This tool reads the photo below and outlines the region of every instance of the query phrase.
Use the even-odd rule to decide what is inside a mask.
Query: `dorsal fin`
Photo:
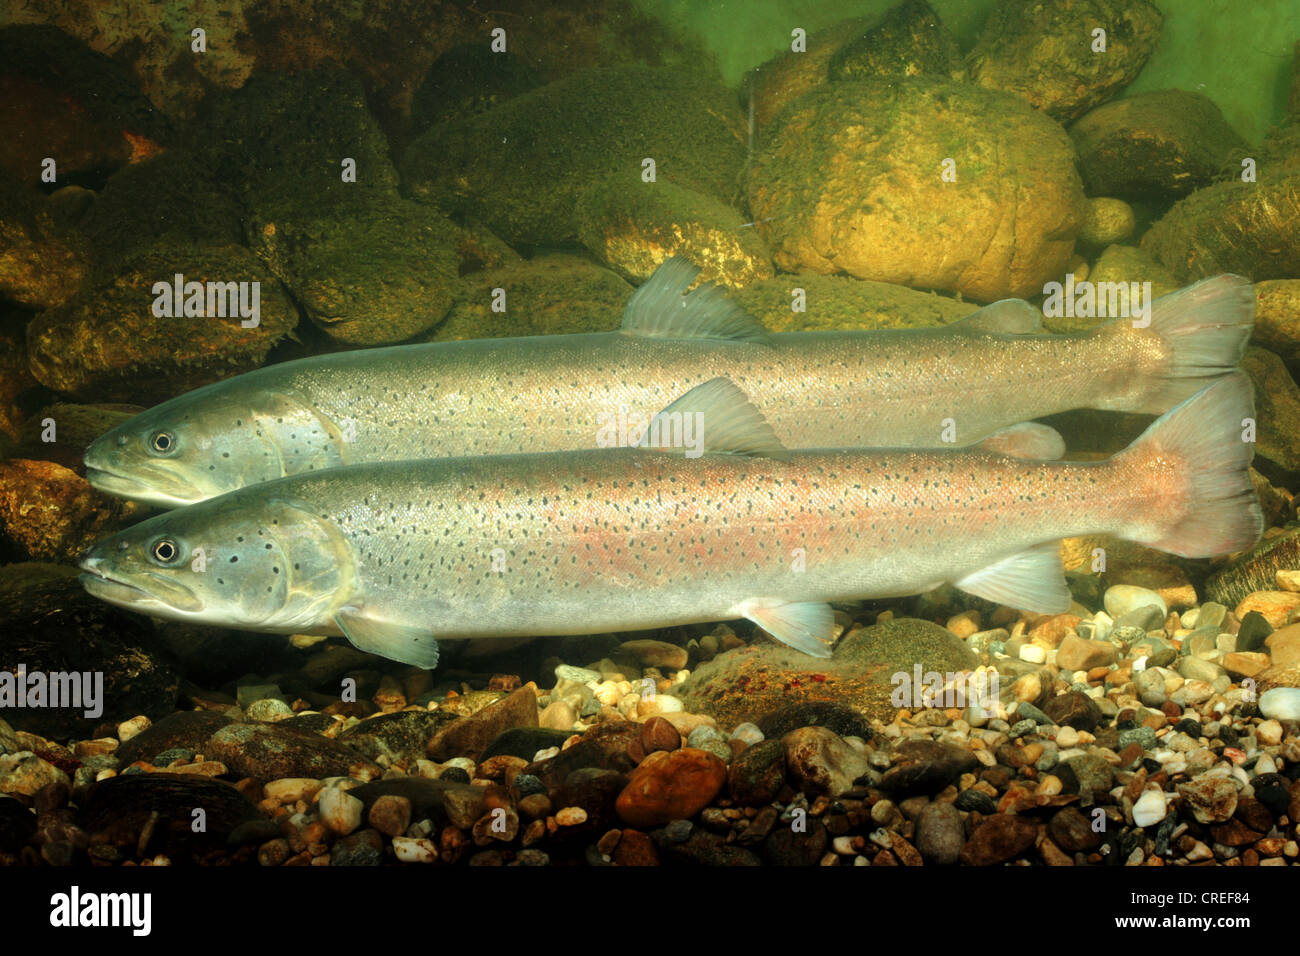
[[[655,416],[640,445],[664,451],[685,452],[688,457],[697,457],[701,454],[721,454],[788,459],[789,453],[762,414],[749,400],[745,393],[727,378],[718,377],[693,388]]]
[[[1025,334],[1043,332],[1042,315],[1039,309],[1023,299],[1008,298],[994,302],[964,317],[951,325],[969,331],[985,333]]]
[[[646,282],[639,287],[627,303],[620,331],[644,337],[706,339],[766,342],[768,333],[761,323],[728,297],[723,290],[713,283],[702,284],[689,294],[683,294],[700,273],[699,268],[680,256],[665,261]]]

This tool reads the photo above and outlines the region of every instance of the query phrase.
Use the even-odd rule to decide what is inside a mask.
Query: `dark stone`
[[[507,755],[530,761],[538,751],[560,746],[571,736],[572,732],[539,727],[512,728],[497,736],[481,754],[480,763],[498,755]]]
[[[444,807],[445,793],[454,790],[481,797],[484,792],[479,788],[470,786],[468,779],[461,781],[448,780],[449,774],[444,773],[439,779],[419,777],[400,777],[375,781],[353,788],[347,792],[363,802],[363,813],[367,815],[375,800],[382,796],[398,796],[406,798],[411,804],[411,819],[416,822],[426,818],[441,826],[447,819]]]
[[[761,866],[763,862],[758,855],[740,846],[726,843],[724,837],[694,827],[684,840],[675,840],[668,827],[650,832],[651,840],[665,862],[716,867],[745,866]]]
[[[956,42],[925,0],[906,0],[892,8],[879,20],[858,37],[844,44],[830,59],[828,75],[831,80],[854,80],[885,76],[933,75],[948,78],[961,69],[960,52]]]
[[[235,827],[229,834],[228,843],[232,845],[240,845],[248,843],[261,843],[275,839],[281,835],[280,827],[275,821],[267,819],[250,820]]]
[[[451,767],[446,770],[440,775],[439,779],[444,780],[450,783],[456,783],[469,784],[471,781],[470,775],[463,768],[457,767]]]
[[[549,789],[559,785],[574,771],[588,766],[628,773],[636,766],[627,751],[634,741],[639,742],[640,726],[634,723],[622,722],[609,722],[600,724],[588,731],[577,743],[553,757],[527,766],[523,771],[538,776]]]
[[[1263,615],[1257,611],[1249,611],[1242,619],[1237,635],[1236,649],[1241,652],[1252,652],[1267,651],[1265,644],[1266,639],[1273,631],[1273,627]]]
[[[625,776],[617,771],[597,768],[582,768],[569,774],[564,783],[550,794],[553,804],[558,809],[568,806],[581,807],[588,815],[588,820],[580,826],[562,828],[560,832],[572,831],[575,836],[591,830],[600,830],[616,823],[615,802],[627,781]]]
[[[953,806],[960,811],[978,812],[984,815],[990,815],[996,812],[997,808],[994,799],[987,794],[974,788],[970,788],[961,792],[953,802]]]
[[[143,830],[152,823],[153,833],[142,852],[149,854],[160,852],[182,856],[225,844],[238,827],[251,821],[265,819],[252,801],[231,785],[205,776],[185,774],[141,774],[122,774],[92,785],[80,810],[80,822],[83,829],[99,841],[111,843],[134,855]],[[192,827],[196,807],[205,811],[205,829],[196,833]]]
[[[338,840],[331,849],[330,866],[378,866],[382,860],[383,852],[383,839],[377,830],[367,828],[356,832]]]
[[[416,133],[440,122],[466,118],[486,111],[539,85],[539,77],[520,57],[508,52],[493,52],[483,43],[456,45],[440,55],[429,68],[411,101],[411,127]]]
[[[352,768],[367,765],[377,777],[381,770],[356,751],[341,742],[279,723],[236,723],[221,728],[210,737],[204,748],[206,758],[222,762],[238,777],[247,776],[266,781],[290,777],[322,778],[332,776],[349,776]]]
[[[186,711],[169,714],[120,745],[114,753],[123,766],[141,760],[153,763],[158,755],[176,748],[183,748],[193,753],[204,752],[206,757],[205,745],[210,737],[218,730],[232,722],[230,718],[218,713],[203,711]]]
[[[927,740],[909,740],[900,744],[895,751],[903,758],[882,777],[880,788],[897,796],[937,792],[965,773],[974,770],[979,764],[972,753],[959,745]]]
[[[402,762],[413,765],[415,760],[425,758],[427,745],[440,728],[458,719],[455,715],[439,711],[403,711],[370,717],[341,732],[336,739],[373,761],[382,756],[394,763]]]
[[[76,579],[56,578],[9,591],[5,598],[5,624],[0,633],[0,670],[15,672],[19,664],[25,665],[27,673],[86,672],[103,673],[102,715],[86,717],[83,708],[26,707],[16,719],[22,729],[57,741],[88,737],[100,721],[118,722],[142,714],[157,721],[172,713],[179,689],[179,676],[157,653],[153,629],[148,618],[119,609],[88,595]]]
[[[1290,781],[1281,774],[1274,773],[1256,776],[1252,781],[1256,799],[1267,808],[1274,818],[1288,813],[1290,798],[1288,792]]]
[[[1098,726],[1102,717],[1100,709],[1095,702],[1084,693],[1077,691],[1071,691],[1049,699],[1041,709],[1058,726],[1069,726],[1075,729],[1091,732]]]
[[[1100,757],[1092,754],[1085,754],[1060,762],[1054,770],[1055,774],[1062,782],[1066,793],[1090,793],[1094,795],[1105,794],[1114,784],[1114,772],[1110,765]]]
[[[765,738],[777,739],[794,730],[811,726],[825,727],[841,737],[856,736],[864,740],[871,739],[870,723],[859,713],[841,705],[829,702],[810,701],[780,708],[759,718],[756,724],[763,733]]]
[[[965,833],[961,814],[953,804],[937,802],[932,802],[923,809],[916,822],[915,841],[917,849],[926,863],[934,865],[951,865],[958,861],[965,839]]]
[[[1194,718],[1183,718],[1176,723],[1175,730],[1198,740],[1202,735],[1203,731],[1200,721]]]
[[[0,851],[15,853],[34,835],[37,827],[36,817],[25,805],[16,799],[6,796],[0,796]]]
[[[796,832],[791,826],[777,825],[764,841],[762,848],[763,857],[770,865],[783,866],[816,866],[826,851],[831,840],[824,825],[818,818],[805,817],[806,831]]]
[[[1056,845],[1066,852],[1090,852],[1100,846],[1104,835],[1092,829],[1090,818],[1075,807],[1067,807],[1058,811],[1048,823],[1048,834]]]
[[[971,834],[960,854],[960,863],[973,866],[985,866],[1005,862],[1028,850],[1033,844],[1037,835],[1037,824],[1031,819],[1009,814],[996,814],[982,821]]]
[[[773,802],[786,780],[785,748],[780,739],[768,739],[749,747],[732,761],[729,771],[729,786],[732,799],[743,805],[756,806]]]

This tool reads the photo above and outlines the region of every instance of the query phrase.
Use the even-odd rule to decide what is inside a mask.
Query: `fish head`
[[[304,632],[330,624],[336,611],[354,594],[356,566],[352,546],[336,525],[302,502],[251,489],[157,515],[97,543],[83,556],[81,582],[89,593],[111,603],[154,616],[187,622],[284,633]]]
[[[348,463],[346,433],[303,397],[285,389],[261,388],[255,382],[237,378],[182,395],[137,415],[96,439],[85,451],[86,476],[93,487],[110,494],[168,508],[195,503],[243,487],[294,474],[337,466]]]

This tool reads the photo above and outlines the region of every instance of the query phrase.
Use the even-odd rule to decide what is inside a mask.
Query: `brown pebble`
[[[263,866],[282,866],[292,854],[289,842],[283,838],[277,838],[267,841],[258,848],[257,857],[259,864]]]
[[[621,866],[659,866],[659,861],[657,852],[651,839],[647,834],[635,829],[624,829],[620,839],[612,854],[612,862]]]
[[[519,812],[531,819],[537,819],[544,818],[553,812],[554,807],[550,797],[543,793],[535,793],[522,798],[518,804]]]
[[[659,751],[673,751],[679,749],[681,745],[681,736],[675,727],[665,718],[658,716],[653,716],[642,725],[639,741],[645,755]]]
[[[372,805],[368,815],[368,820],[371,826],[390,837],[402,836],[411,824],[412,803],[407,797],[388,794],[377,797]]]
[[[614,849],[618,844],[622,836],[622,831],[618,829],[611,829],[604,834],[596,844],[597,850],[601,853],[608,856],[613,853]]]

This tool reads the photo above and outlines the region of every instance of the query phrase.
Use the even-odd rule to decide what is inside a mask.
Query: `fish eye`
[[[181,552],[176,542],[167,538],[162,538],[153,543],[152,550],[152,555],[158,563],[166,565],[174,563],[179,559]]]
[[[160,455],[168,455],[172,453],[176,450],[178,444],[174,434],[167,431],[157,431],[149,439],[150,448],[156,453]]]

